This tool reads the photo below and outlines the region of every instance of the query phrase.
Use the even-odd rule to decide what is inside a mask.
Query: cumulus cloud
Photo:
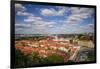
[[[63,8],[59,8],[59,10],[55,10],[54,8],[48,8],[50,9],[44,8],[46,9],[41,9],[41,14],[44,16],[62,16],[65,12],[66,8],[62,7]]]
[[[47,29],[55,27],[54,26],[54,22],[50,22],[42,21],[37,21],[36,24],[39,29]]]
[[[68,17],[67,16],[66,23],[78,23],[83,20],[89,17],[91,17],[91,16],[93,13],[94,12],[92,8],[79,8],[74,7],[70,8],[71,15]]]
[[[34,21],[32,24],[32,26],[36,27],[35,28],[40,30],[41,29],[46,30],[44,29],[48,29],[49,31],[49,29],[54,27],[54,22],[45,21],[41,20],[42,21]]]
[[[46,21],[41,18],[43,17],[35,16],[34,15],[34,14],[27,12],[26,13],[26,9],[23,5],[19,4],[16,4],[15,7],[17,8],[14,8],[18,11],[16,11],[16,15],[20,16],[24,16],[26,18],[23,19],[23,23],[16,23],[15,26],[16,30],[20,30],[24,29],[22,30],[26,29],[30,29],[30,30],[34,29],[39,31],[42,30],[43,31],[50,28],[53,28],[55,26],[53,24],[55,23],[51,21]]]
[[[53,28],[54,27],[54,23],[56,22],[50,21],[46,21],[41,18],[41,17],[34,16],[31,16],[27,17],[25,20],[24,18],[24,22],[31,23],[33,27],[35,27],[37,29],[44,29]]]
[[[15,4],[15,11],[18,16],[33,16],[33,14],[25,11],[28,9],[25,9],[27,8],[22,5],[23,4]]]
[[[24,22],[30,22],[39,21],[43,19],[41,17],[33,16],[28,16],[25,20],[24,18]]]
[[[83,8],[71,7],[70,9],[70,13],[72,13],[68,16],[67,17],[64,21],[63,25],[61,26],[61,30],[66,30],[66,32],[80,32],[78,33],[83,32],[87,32],[92,31],[93,33],[93,31],[94,27],[93,29],[94,24],[90,23],[85,25],[81,23],[85,23],[83,21],[86,19],[91,18],[92,14],[93,16],[94,10],[93,8]],[[69,31],[65,29],[67,29],[71,30]],[[94,23],[94,22],[93,21],[93,23]]]
[[[82,8],[82,7],[80,8],[80,7],[60,7],[58,6],[53,8],[53,7],[52,8],[49,8],[49,7],[48,8],[39,8],[40,9],[40,12],[34,12],[34,11],[32,11],[26,7],[26,8],[24,6],[20,4],[17,4],[15,6],[16,7],[17,13],[16,13],[18,16],[23,16],[23,20],[21,20],[23,23],[17,23],[15,25],[16,30],[23,30],[26,34],[28,31],[29,33],[42,33],[45,34],[45,33],[51,33],[52,34],[52,33],[55,33],[55,34],[66,34],[66,33],[81,33],[81,32],[90,32],[90,31],[93,31],[94,28],[94,24],[91,23],[87,23],[87,21],[84,20],[92,17],[93,18],[92,16],[94,12],[94,9],[91,8]],[[50,17],[50,20],[49,17],[46,16],[52,16],[53,18]],[[26,9],[29,10],[30,12],[26,11]],[[85,24],[82,24],[82,23],[86,22]],[[56,16],[56,18],[53,17],[53,16]],[[21,34],[22,32],[19,31]],[[60,16],[60,17],[57,17],[57,16]],[[48,19],[45,19],[45,18],[48,18]],[[43,15],[42,17],[41,15]],[[91,20],[89,20],[91,22]],[[59,18],[62,17],[62,18]],[[30,13],[30,12],[32,12]],[[35,14],[35,13],[37,13]],[[43,16],[45,16],[43,17]],[[63,19],[63,18],[65,18]],[[57,19],[59,19],[57,20]],[[35,9],[34,9],[35,10]],[[54,19],[53,19],[54,18]],[[94,22],[93,22],[94,23]],[[87,23],[87,24],[86,24]]]
[[[50,22],[46,21],[48,22],[44,21],[33,21],[35,22],[27,23],[19,23],[21,24],[17,23],[15,24],[16,32],[19,33],[26,33],[24,32],[28,33],[26,32],[37,34],[43,34],[52,33],[47,30],[52,30],[49,28],[54,28],[54,22]]]
[[[72,14],[76,14],[85,13],[91,14],[93,12],[93,8],[84,8],[80,7],[82,8],[78,7],[71,7],[70,9]]]
[[[21,4],[17,4],[19,3],[15,4],[15,11],[25,11],[27,9]]]
[[[31,13],[26,12],[22,11],[18,11],[17,14],[17,15],[22,16],[33,16],[33,14]]]
[[[47,16],[55,15],[55,13],[56,11],[52,9],[42,9],[41,12],[42,15]]]

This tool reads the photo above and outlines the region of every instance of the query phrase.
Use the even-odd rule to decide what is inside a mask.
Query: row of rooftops
[[[33,52],[38,52],[40,56],[45,57],[46,57],[53,54],[58,54],[62,56],[63,57],[65,58],[63,59],[67,58],[67,60],[69,56],[68,55],[69,52],[72,56],[73,54],[77,49],[77,46],[75,46],[72,44],[71,44],[67,41],[61,41],[47,40],[34,41],[30,40],[18,40],[20,41],[15,41],[15,45],[16,49],[18,49],[22,51],[25,55],[30,54]]]

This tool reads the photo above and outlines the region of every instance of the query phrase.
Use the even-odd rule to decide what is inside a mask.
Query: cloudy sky
[[[15,6],[15,33],[18,34],[65,34],[80,33],[93,32],[94,30],[94,9],[92,8],[76,7],[72,7],[56,6],[49,6],[51,5],[45,6],[45,5],[23,4],[16,3]]]

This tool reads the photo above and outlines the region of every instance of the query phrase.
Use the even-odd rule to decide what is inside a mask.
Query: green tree
[[[63,63],[64,62],[64,58],[59,55],[55,54],[51,54],[53,55],[47,57],[48,62],[51,63]]]

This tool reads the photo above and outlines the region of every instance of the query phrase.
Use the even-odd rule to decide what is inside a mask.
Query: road
[[[75,57],[75,62],[88,61],[88,54],[94,54],[94,48],[82,47],[81,47],[78,53],[76,59]]]

